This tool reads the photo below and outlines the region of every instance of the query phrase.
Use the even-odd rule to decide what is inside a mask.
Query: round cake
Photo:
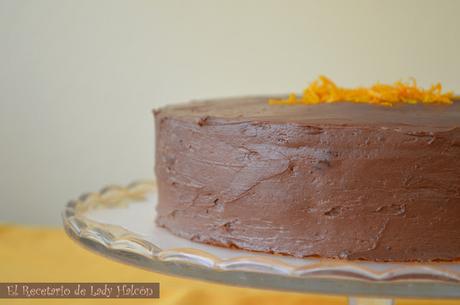
[[[156,223],[177,235],[199,242],[228,247],[303,257],[312,256],[380,261],[411,261],[452,260],[460,257],[460,101],[449,105],[415,105],[403,104],[390,107],[345,102],[313,105],[268,105],[268,97],[249,97],[194,102],[186,104],[165,107],[154,112],[156,125],[156,171],[159,198]]]

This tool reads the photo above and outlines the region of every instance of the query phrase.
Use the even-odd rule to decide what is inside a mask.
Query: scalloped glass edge
[[[152,261],[179,264],[186,266],[194,265],[204,268],[220,271],[239,271],[260,273],[300,278],[315,277],[356,280],[377,283],[422,281],[460,283],[460,272],[445,269],[446,264],[428,263],[397,263],[398,267],[383,271],[374,269],[368,266],[363,266],[354,261],[317,259],[314,263],[309,262],[304,265],[291,265],[281,260],[276,255],[272,257],[262,256],[242,256],[226,259],[222,259],[210,253],[199,249],[189,248],[162,249],[138,235],[120,226],[101,223],[91,220],[85,216],[85,212],[93,209],[108,208],[121,208],[140,200],[145,200],[148,194],[156,191],[156,185],[154,181],[139,181],[126,186],[107,186],[99,192],[83,194],[77,199],[69,202],[62,214],[64,228],[70,236],[78,241],[89,240],[92,244],[105,249],[104,253],[110,255],[110,251],[120,251],[128,255],[137,255]]]

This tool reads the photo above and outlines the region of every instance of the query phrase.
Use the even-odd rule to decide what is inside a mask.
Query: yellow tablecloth
[[[347,300],[345,297],[300,294],[266,291],[262,290],[232,287],[173,277],[146,271],[119,263],[90,252],[82,248],[66,236],[62,229],[38,228],[29,228],[11,225],[0,225],[0,282],[144,282],[161,282],[160,299],[52,299],[43,300],[33,299],[0,299],[0,304],[134,304],[192,304],[203,305],[210,304],[215,305],[236,304],[240,305],[259,304],[267,305],[272,304],[312,304],[317,305],[324,304],[337,305],[346,304]],[[406,300],[397,300],[397,304],[455,304],[460,305],[460,301],[438,301],[432,300],[424,301]]]

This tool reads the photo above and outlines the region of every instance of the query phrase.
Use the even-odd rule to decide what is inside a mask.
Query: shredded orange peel
[[[399,103],[415,104],[419,103],[428,104],[452,104],[454,95],[451,91],[444,93],[442,91],[442,86],[439,82],[428,89],[419,88],[415,79],[411,79],[411,83],[408,83],[400,81],[396,82],[392,85],[377,83],[368,88],[364,87],[352,88],[353,89],[338,87],[335,83],[325,76],[319,76],[319,78],[311,83],[303,92],[303,95],[299,97],[293,93],[289,95],[287,99],[270,99],[268,104],[275,105],[288,105],[305,104],[309,105],[323,103],[348,102],[373,104],[390,107]]]

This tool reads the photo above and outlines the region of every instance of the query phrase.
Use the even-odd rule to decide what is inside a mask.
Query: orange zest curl
[[[291,105],[302,104],[309,105],[323,103],[348,102],[373,104],[377,105],[390,107],[398,103],[415,104],[419,103],[428,104],[452,104],[453,92],[450,91],[446,93],[442,93],[442,86],[439,82],[426,90],[418,87],[415,79],[410,83],[399,81],[391,85],[377,83],[368,88],[360,87],[351,89],[339,87],[332,81],[325,76],[321,76],[313,82],[303,91],[303,95],[299,97],[293,93],[289,95],[287,99],[269,99],[269,105]]]

